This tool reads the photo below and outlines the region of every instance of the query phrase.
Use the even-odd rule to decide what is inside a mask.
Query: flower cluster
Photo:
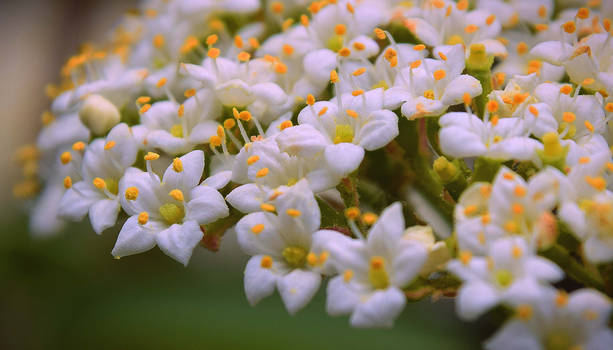
[[[484,346],[493,349],[607,349],[613,342],[609,321],[613,288],[613,161],[612,157],[613,77],[612,5],[609,1],[497,0],[421,0],[410,2],[387,0],[260,1],[254,0],[150,0],[124,17],[106,44],[87,44],[61,68],[61,82],[46,89],[52,100],[36,144],[22,148],[17,155],[26,179],[14,189],[30,208],[32,232],[43,236],[59,231],[66,220],[79,221],[87,215],[96,234],[121,225],[112,255],[118,258],[147,251],[157,245],[164,253],[186,266],[196,246],[217,250],[224,234],[234,234],[249,260],[245,269],[244,289],[251,305],[278,291],[288,312],[294,314],[310,302],[324,279],[328,279],[326,309],[330,315],[350,315],[350,324],[357,327],[391,327],[408,300],[457,296],[457,313],[468,321],[492,312],[506,316],[507,322]]]

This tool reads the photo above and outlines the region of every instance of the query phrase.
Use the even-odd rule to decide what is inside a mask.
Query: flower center
[[[545,340],[545,350],[566,350],[573,349],[573,342],[571,337],[568,333],[560,331],[555,331],[547,336]]]
[[[434,91],[431,89],[427,89],[429,90],[424,91],[423,96],[428,99],[434,100],[435,98]]]
[[[446,43],[448,45],[464,44],[464,40],[463,39],[460,35],[455,34],[451,36],[450,36]]]
[[[335,34],[328,39],[326,43],[326,47],[331,50],[335,52],[338,52],[343,46],[343,37]]]
[[[306,263],[307,253],[306,249],[299,246],[289,246],[283,249],[282,254],[287,263],[294,268],[298,268],[302,267]]]
[[[503,269],[496,271],[495,276],[496,282],[502,287],[506,287],[510,285],[513,281],[513,276],[510,271]]]
[[[368,273],[368,277],[371,284],[377,289],[386,289],[389,285],[389,277],[386,271],[385,266],[385,262],[383,258],[379,256],[373,256],[370,260],[370,264]]]
[[[351,143],[353,140],[354,136],[354,132],[352,126],[345,124],[337,124],[335,130],[334,144],[343,143]]]
[[[173,203],[166,203],[159,208],[159,211],[162,216],[167,224],[170,225],[178,223],[184,218],[185,212],[183,207]]]
[[[107,190],[111,193],[115,195],[117,195],[118,191],[118,183],[115,179],[111,178],[105,178],[104,181],[105,181]]]
[[[183,130],[182,125],[178,124],[176,124],[172,126],[170,130],[171,135],[178,138],[182,138],[183,136]]]

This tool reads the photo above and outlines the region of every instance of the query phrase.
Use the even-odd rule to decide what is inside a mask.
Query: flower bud
[[[436,241],[431,226],[413,226],[408,228],[404,232],[404,238],[420,243],[427,249],[428,257],[419,274],[423,277],[426,277],[450,260],[451,258],[450,252],[444,241]]]
[[[453,163],[448,160],[443,155],[435,160],[433,164],[433,168],[436,173],[440,178],[443,183],[446,184],[454,180],[454,179],[458,174],[458,169]]]
[[[79,112],[79,116],[82,123],[95,135],[104,135],[114,126],[120,122],[120,113],[116,106],[104,97],[99,95],[90,95],[85,100]]]

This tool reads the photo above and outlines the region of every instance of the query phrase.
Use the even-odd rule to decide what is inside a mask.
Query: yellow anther
[[[343,57],[347,57],[351,54],[351,50],[345,46],[338,51],[339,56]]]
[[[568,95],[572,92],[572,86],[570,85],[562,85],[564,86],[560,87],[560,93]]]
[[[308,27],[309,25],[309,20],[308,16],[307,16],[303,14],[303,15],[300,16],[300,20],[301,24],[305,27]]]
[[[284,130],[293,126],[293,124],[291,120],[286,120],[282,122],[281,122],[279,126],[280,131],[281,130]]]
[[[353,118],[357,118],[358,117],[358,113],[356,111],[349,109],[348,109],[345,111],[347,115]]]
[[[269,173],[269,169],[267,168],[263,168],[259,170],[258,170],[256,174],[256,177],[260,178],[265,176]]]
[[[273,260],[270,256],[266,255],[262,257],[260,264],[261,267],[264,268],[268,269],[272,267],[273,263]]]
[[[250,112],[245,110],[246,111],[241,111],[238,115],[238,119],[245,121],[247,121],[247,122],[251,120],[252,116]]]
[[[337,83],[339,79],[338,74],[335,69],[330,72],[330,80],[332,84]]]
[[[546,24],[540,23],[539,24],[535,24],[535,29],[537,32],[541,32],[546,30],[550,27]]]
[[[151,107],[151,105],[150,104],[146,104],[144,105],[140,108],[139,113],[142,114],[146,113]]]
[[[136,99],[136,103],[140,104],[144,104],[149,102],[151,101],[151,97],[147,96],[141,96]]]
[[[577,15],[576,16],[581,19],[585,19],[589,18],[590,13],[589,9],[585,8],[581,8],[577,11]]]
[[[467,93],[464,93],[463,97],[462,97],[464,104],[468,106],[471,105],[472,101],[472,100],[471,96]]]
[[[246,161],[247,165],[252,165],[259,161],[260,157],[258,155],[255,155],[248,157]]]
[[[318,116],[322,116],[323,115],[327,112],[328,108],[329,107],[324,107],[318,112]]]
[[[72,180],[70,176],[66,176],[63,181],[63,184],[66,189],[68,189],[72,187]]]
[[[346,5],[347,10],[352,14],[356,13],[355,12],[355,10],[352,4],[348,2]]]
[[[134,187],[128,187],[126,190],[124,195],[125,195],[126,200],[136,200],[138,197],[139,192],[138,188]]]
[[[165,39],[163,35],[159,34],[158,34],[154,36],[152,42],[155,47],[159,49],[160,48],[165,44]]]
[[[299,210],[291,208],[286,210],[286,214],[294,218],[300,217],[302,213]]]
[[[252,227],[251,228],[252,233],[256,234],[260,234],[265,228],[265,225],[263,224],[257,224]]]
[[[427,47],[423,44],[418,44],[413,47],[413,50],[417,51],[421,51],[425,49]]]
[[[60,160],[62,164],[66,164],[70,162],[72,160],[72,156],[70,152],[66,151],[67,152],[63,152],[60,156]]]
[[[547,16],[547,9],[545,5],[541,5],[538,9],[538,16],[542,18],[546,18]]]
[[[438,52],[439,57],[444,61],[447,61],[447,56],[442,52]]]
[[[248,40],[249,45],[254,49],[258,49],[260,46],[260,44],[257,38],[253,37],[250,37]]]
[[[208,50],[207,55],[207,56],[214,59],[217,58],[220,54],[220,50],[218,48],[212,47]]]
[[[217,147],[221,145],[222,143],[222,141],[220,137],[216,135],[214,135],[209,138],[209,144],[213,147]]]
[[[194,89],[187,89],[189,90],[185,90],[184,95],[187,98],[193,97],[196,93],[196,90]]]
[[[184,201],[184,196],[182,191],[178,189],[172,189],[168,194],[169,196],[178,201]]]
[[[489,214],[485,214],[481,216],[481,223],[484,225],[486,225],[490,223],[491,219],[491,218]]]
[[[262,203],[260,206],[260,208],[264,211],[270,212],[274,212],[276,209],[274,205],[266,203]]]
[[[183,166],[182,162],[180,158],[174,158],[172,163],[173,169],[175,172],[179,173],[183,171]]]
[[[530,113],[534,115],[536,117],[538,117],[539,113],[538,109],[535,106],[531,105],[530,105],[528,109],[529,109]]]
[[[315,98],[312,94],[308,94],[306,99],[306,103],[311,106],[315,103]]]
[[[236,35],[234,38],[234,45],[239,49],[243,47],[243,40],[241,36],[240,35]]]
[[[572,21],[568,21],[562,25],[563,30],[567,33],[570,34],[574,33],[576,29],[576,26],[574,22]]]
[[[564,122],[571,123],[575,121],[576,117],[574,113],[570,112],[564,112],[562,118]]]
[[[391,47],[390,47],[385,51],[384,56],[384,58],[389,61],[391,62],[393,58],[397,57],[397,54],[396,50]]]
[[[526,195],[526,191],[527,192],[525,187],[521,185],[517,185],[514,189],[514,194],[518,197],[522,197]]]
[[[106,182],[101,178],[98,177],[94,178],[92,182],[94,186],[98,189],[102,190],[106,188],[107,187]]]
[[[344,35],[346,32],[346,26],[343,24],[337,24],[334,29],[335,33],[340,36]]]
[[[468,265],[472,259],[472,253],[469,251],[461,251],[459,254],[459,258],[463,265]]]
[[[498,111],[499,107],[499,106],[498,102],[494,100],[491,100],[487,102],[486,106],[487,110],[491,113],[494,113]]]
[[[556,296],[555,302],[557,307],[564,307],[567,305],[568,301],[568,295],[565,291],[559,290]]]
[[[469,205],[465,207],[464,211],[464,215],[466,216],[470,216],[474,214],[478,211],[478,207],[475,205]]]
[[[591,122],[590,122],[586,120],[584,123],[584,125],[592,134],[594,131],[594,127]]]
[[[359,76],[366,72],[366,68],[364,67],[360,67],[362,68],[359,68],[352,72],[352,75],[355,76]]]
[[[284,44],[282,47],[282,50],[284,54],[288,56],[293,54],[295,50],[293,46],[288,44]]]
[[[494,74],[495,79],[495,83],[499,86],[503,85],[505,81],[506,77],[506,74],[503,72],[498,72]]]
[[[361,51],[365,49],[366,47],[363,43],[359,42],[355,42],[354,41],[353,46],[356,50]]]
[[[603,191],[606,187],[606,181],[603,177],[597,176],[599,177],[585,176],[585,181],[591,186],[595,189],[599,191]]]
[[[368,213],[364,213],[361,217],[361,221],[365,224],[370,226],[372,225],[378,220],[378,216],[375,214],[371,212],[366,212]]]
[[[607,103],[605,106],[605,110],[610,113],[613,112],[613,103]]]
[[[383,40],[386,38],[386,34],[385,33],[382,29],[379,28],[375,28],[374,31],[375,36],[376,36],[378,39]]]
[[[470,24],[465,27],[464,30],[466,33],[471,34],[475,32],[479,29],[478,26],[474,25],[475,24]]]
[[[355,97],[356,96],[362,95],[364,92],[364,90],[358,89],[360,90],[356,90],[352,91],[352,95]]]
[[[358,218],[359,217],[361,213],[359,208],[355,207],[350,207],[345,210],[345,214],[346,218],[350,220],[354,220]]]
[[[273,13],[281,14],[283,12],[284,8],[284,7],[283,3],[275,1],[270,4],[270,8]]]
[[[213,35],[209,35],[206,39],[206,44],[209,46],[214,45],[218,40],[218,36],[215,34],[211,34]]]
[[[282,24],[282,31],[285,31],[291,27],[294,22],[294,19],[292,18],[287,18]]]
[[[351,281],[354,275],[354,274],[353,270],[349,269],[348,269],[344,271],[343,276],[343,281],[347,283]]]
[[[457,4],[457,9],[462,11],[467,9],[469,5],[469,4],[468,0],[459,0]]]
[[[160,88],[164,86],[167,82],[167,78],[161,78],[161,80],[160,78],[156,84],[156,87]]]
[[[278,62],[274,64],[274,69],[276,73],[281,74],[285,74],[287,71],[287,67],[284,63],[280,62]]]
[[[519,215],[523,214],[524,210],[524,206],[518,203],[514,203],[511,208],[514,214]]]
[[[531,306],[526,304],[521,304],[523,305],[519,305],[516,309],[516,316],[522,320],[527,321],[531,319],[533,314],[533,310]]]
[[[507,232],[514,233],[518,233],[519,231],[519,227],[515,221],[507,221],[503,226],[503,227]]]
[[[216,132],[217,136],[218,136],[223,139],[225,138],[225,133],[224,128],[220,125],[218,125]]]
[[[496,16],[492,14],[493,15],[489,15],[486,19],[486,24],[489,25],[487,26],[492,25],[496,18]]]
[[[111,141],[106,142],[104,146],[104,150],[109,150],[113,148],[114,146],[115,148],[116,142],[111,140]]]
[[[183,104],[180,104],[177,113],[178,117],[183,117],[185,112],[185,108]]]
[[[446,74],[446,71],[444,70],[436,70],[433,74],[434,79],[437,80],[437,81],[442,79],[445,78]]]
[[[140,225],[144,225],[148,222],[149,218],[149,214],[146,212],[144,211],[140,213],[139,214],[137,218],[138,222]]]
[[[195,48],[199,45],[199,42],[197,38],[193,36],[188,36],[185,40],[182,46],[181,46],[180,51],[183,55],[189,52]]]
[[[147,161],[156,160],[160,158],[160,155],[156,153],[152,152],[148,152],[144,157],[145,160]]]
[[[318,258],[316,254],[312,252],[311,252],[307,255],[306,259],[308,264],[312,266],[318,265],[317,264],[318,262]]]
[[[431,0],[431,3],[435,8],[442,9],[445,7],[445,2],[441,0]]]
[[[233,128],[236,124],[235,120],[230,118],[229,118],[225,120],[224,119],[223,125],[225,129],[229,130]]]
[[[522,41],[523,42],[518,43],[517,46],[516,50],[519,55],[523,55],[524,54],[528,51],[528,47],[526,43]]]
[[[606,30],[604,31],[610,32],[612,27],[611,24],[611,20],[607,18],[603,19],[603,28]]]

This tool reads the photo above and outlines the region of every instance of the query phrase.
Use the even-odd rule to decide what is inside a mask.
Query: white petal
[[[187,266],[192,254],[193,249],[198,245],[202,238],[203,234],[198,224],[194,221],[185,221],[182,225],[175,224],[167,229],[160,232],[156,235],[156,242],[159,248],[167,255]]]
[[[97,201],[103,198],[100,193],[95,193],[91,186],[82,181],[74,183],[73,187],[65,191],[59,203],[59,209],[58,213],[59,217],[76,221],[81,221],[88,212],[89,208]]]
[[[495,290],[489,285],[480,281],[472,281],[464,284],[460,289],[456,303],[458,315],[465,320],[474,320],[499,302],[499,298]]]
[[[195,150],[179,158],[183,166],[183,170],[179,172],[175,171],[172,164],[165,171],[162,181],[170,187],[168,188],[176,189],[180,189],[187,191],[198,185],[202,176],[204,168],[204,153],[200,150]]]
[[[262,255],[257,255],[250,258],[245,268],[244,285],[246,296],[250,304],[254,305],[264,298],[271,295],[274,292],[276,283],[277,277],[272,271],[272,268],[263,268],[261,265]]]
[[[277,142],[281,150],[291,155],[296,155],[302,157],[313,157],[322,152],[326,145],[329,143],[323,135],[311,125],[307,124],[303,124],[288,128],[279,133],[275,139]]]
[[[334,316],[349,314],[353,311],[360,300],[360,296],[355,288],[354,288],[348,283],[343,280],[343,276],[336,276],[330,280],[327,287],[326,310],[329,315]]]
[[[228,170],[229,171],[222,171],[214,175],[210,176],[203,181],[203,185],[206,185],[218,190],[223,188],[224,187],[230,182],[232,175],[232,171]]]
[[[402,311],[406,302],[405,297],[402,291],[394,287],[383,290],[378,290],[371,294],[367,300],[358,304],[351,316],[350,321],[351,325],[355,327],[366,328],[385,328],[392,327],[395,320]]]
[[[101,234],[104,230],[111,227],[115,225],[117,218],[120,209],[119,200],[105,199],[97,202],[91,207],[89,211],[89,215],[90,221],[94,230],[97,234]]]
[[[321,281],[321,276],[317,273],[310,271],[299,269],[295,269],[288,274],[282,277],[277,280],[277,287],[286,308],[290,314],[294,314],[306,305],[313,297],[319,288]]]
[[[369,115],[366,122],[359,131],[357,138],[359,145],[365,149],[370,151],[378,149],[386,145],[398,135],[398,118],[396,114],[388,110],[378,110]]]
[[[440,100],[446,105],[455,105],[463,102],[463,96],[467,93],[471,97],[479,96],[482,92],[482,88],[479,81],[473,77],[469,75],[460,75],[453,79],[447,86]]]
[[[363,160],[364,154],[364,150],[362,147],[348,143],[338,143],[340,144],[326,146],[324,154],[326,161],[331,169],[338,174],[347,175],[357,169]]]
[[[552,64],[559,65],[568,58],[573,51],[573,47],[568,44],[557,41],[546,41],[538,44],[530,50],[530,55],[543,60],[547,62]]]
[[[197,144],[205,144],[209,143],[210,137],[216,135],[219,124],[213,121],[204,121],[195,126],[191,131],[188,139],[190,143]]]
[[[484,347],[489,350],[542,350],[543,348],[539,336],[531,329],[529,324],[518,320],[513,320],[508,322],[491,338],[485,342]]]
[[[121,257],[135,254],[147,251],[155,246],[155,232],[147,229],[140,225],[139,225],[137,216],[132,216],[126,221],[121,230],[117,239],[117,241],[111,253],[115,257]]]
[[[192,199],[187,203],[188,213],[185,220],[194,220],[201,225],[209,223],[229,215],[229,210],[221,194],[215,189],[206,185],[197,186],[191,191],[190,196]]]
[[[251,183],[237,187],[226,196],[226,200],[236,209],[244,213],[248,213],[258,211],[260,210],[261,203],[267,199],[267,194],[255,184]]]

